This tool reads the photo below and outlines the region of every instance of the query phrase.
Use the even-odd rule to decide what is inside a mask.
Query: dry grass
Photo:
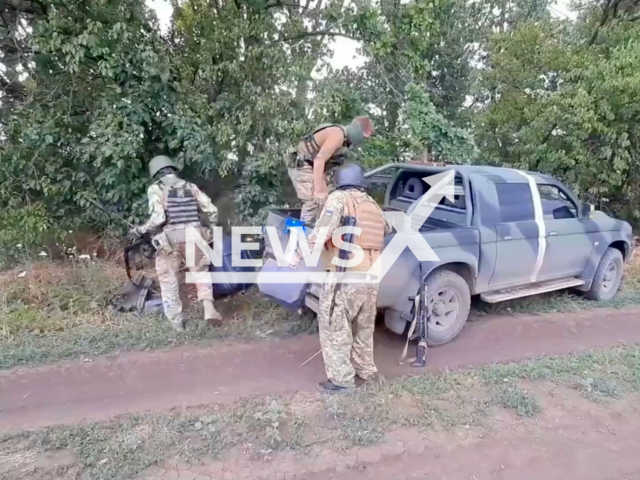
[[[229,337],[246,338],[280,337],[315,331],[316,325],[313,315],[298,316],[263,298],[254,287],[243,294],[220,300],[217,304],[225,319],[225,326],[211,329],[200,321],[191,322],[186,334],[176,335],[161,314],[139,317],[133,314],[114,315],[107,309],[110,296],[120,289],[127,278],[119,258],[115,261],[95,260],[70,260],[63,263],[41,262],[0,274],[0,368],[9,368],[18,365],[97,355],[130,349],[142,350],[203,342]],[[640,304],[640,255],[636,255],[633,263],[627,266],[623,287],[617,297],[609,302],[591,302],[574,293],[566,292],[526,298],[494,305],[476,304],[476,312],[499,314],[575,311],[603,306],[618,307]],[[192,308],[188,315],[198,319],[201,314],[196,307],[194,285],[187,285],[184,290]],[[152,266],[147,265],[145,269],[149,275],[153,274]]]
[[[110,262],[78,261],[71,261],[60,264],[45,262],[34,264],[27,269],[16,269],[5,272],[0,276],[0,336],[7,338],[25,333],[44,334],[65,331],[81,325],[99,326],[111,323],[114,320],[107,307],[110,296],[120,288],[126,279],[126,274],[120,266]]]
[[[215,302],[226,320],[222,327],[211,328],[202,321],[192,284],[184,287],[187,315],[195,320],[190,322],[186,334],[176,334],[162,314],[139,316],[135,314],[113,314],[108,307],[111,296],[121,289],[126,280],[125,271],[119,263],[98,260],[90,261],[58,263],[44,262],[5,272],[0,277],[0,368],[106,354],[122,350],[143,350],[203,342],[229,337],[248,338],[282,337],[315,330],[314,317],[293,314],[262,297],[255,289]]]

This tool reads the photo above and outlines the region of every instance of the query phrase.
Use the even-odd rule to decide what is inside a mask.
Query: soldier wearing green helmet
[[[186,321],[180,296],[178,274],[182,269],[185,259],[186,228],[194,227],[208,243],[212,238],[211,229],[217,222],[218,212],[208,196],[195,185],[180,178],[178,174],[179,168],[169,157],[161,155],[153,158],[148,165],[148,171],[154,182],[148,189],[150,219],[146,223],[132,229],[132,234],[139,236],[148,232],[154,235],[153,242],[157,249],[156,270],[161,289],[164,313],[177,331],[184,331]],[[211,324],[220,324],[221,316],[214,307],[212,287],[211,283],[196,283],[198,299],[203,305],[205,320]],[[195,273],[206,273],[209,268],[209,259],[196,247],[195,265],[188,265],[189,270]]]
[[[313,223],[318,216],[328,195],[329,173],[344,163],[349,149],[361,146],[366,138],[370,137],[373,133],[373,124],[367,116],[356,117],[350,124],[345,126],[333,124],[323,124],[303,137],[295,150],[290,153],[287,159],[288,172],[295,188],[298,199],[302,202],[301,220],[307,223]]]

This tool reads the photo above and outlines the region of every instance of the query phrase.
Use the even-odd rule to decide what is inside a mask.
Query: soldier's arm
[[[201,211],[208,217],[211,228],[217,224],[218,212],[217,208],[213,203],[209,197],[196,186],[192,184],[192,189],[194,196]]]
[[[344,140],[344,134],[341,128],[337,127],[330,127],[331,133],[327,136],[313,162],[314,191],[318,190],[319,193],[326,195],[327,191],[327,187],[325,184],[325,179],[324,172],[326,163],[337,150],[342,147]]]
[[[166,216],[162,200],[162,189],[156,184],[150,186],[147,192],[148,197],[150,218],[142,225],[137,229],[140,234],[143,234],[147,232],[161,228],[164,224],[166,220]]]
[[[308,239],[308,243],[310,251],[314,251],[315,245],[318,241],[325,243],[330,240],[335,230],[340,227],[343,214],[346,208],[346,198],[342,192],[334,192],[328,198],[311,234]],[[324,228],[327,232],[323,232]]]

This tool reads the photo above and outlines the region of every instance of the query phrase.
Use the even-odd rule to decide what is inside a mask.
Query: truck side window
[[[388,183],[384,182],[368,182],[368,192],[371,197],[381,206],[384,204],[385,196],[387,189]]]
[[[495,183],[499,203],[500,217],[502,223],[508,223],[530,221],[534,221],[534,213],[533,202],[530,189],[528,183]]]
[[[577,218],[577,208],[575,205],[557,186],[553,185],[541,184],[538,188],[541,200],[544,218],[547,220],[571,218]]]

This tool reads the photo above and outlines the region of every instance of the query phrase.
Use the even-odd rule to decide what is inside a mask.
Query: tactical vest
[[[335,124],[322,124],[314,130],[306,134],[302,139],[305,151],[303,152],[297,152],[305,157],[305,161],[311,165],[313,165],[313,161],[319,152],[321,148],[315,140],[315,134],[330,127],[338,127],[343,131],[344,137],[344,141],[342,147],[338,149],[326,163],[325,166],[325,171],[330,168],[338,167],[344,163],[348,152],[348,143],[347,134],[343,126]]]
[[[348,269],[354,271],[368,271],[377,258],[384,245],[384,227],[385,223],[382,211],[376,202],[367,194],[363,192],[351,190],[344,192],[347,202],[347,212],[344,214],[356,217],[356,226],[362,229],[360,235],[355,237],[355,243],[361,247],[365,252],[365,257],[361,265]],[[334,255],[338,256],[339,250],[334,247]]]
[[[176,178],[176,181],[166,181],[160,180],[159,185],[163,192],[164,203],[167,220],[166,226],[180,227],[195,226],[201,226],[198,205],[188,182]]]
[[[382,211],[376,202],[368,195],[363,192],[347,192],[347,210],[349,215],[355,216],[357,222],[357,226],[363,230],[357,238],[357,243],[362,249],[379,250],[383,249],[384,237],[384,219]]]

